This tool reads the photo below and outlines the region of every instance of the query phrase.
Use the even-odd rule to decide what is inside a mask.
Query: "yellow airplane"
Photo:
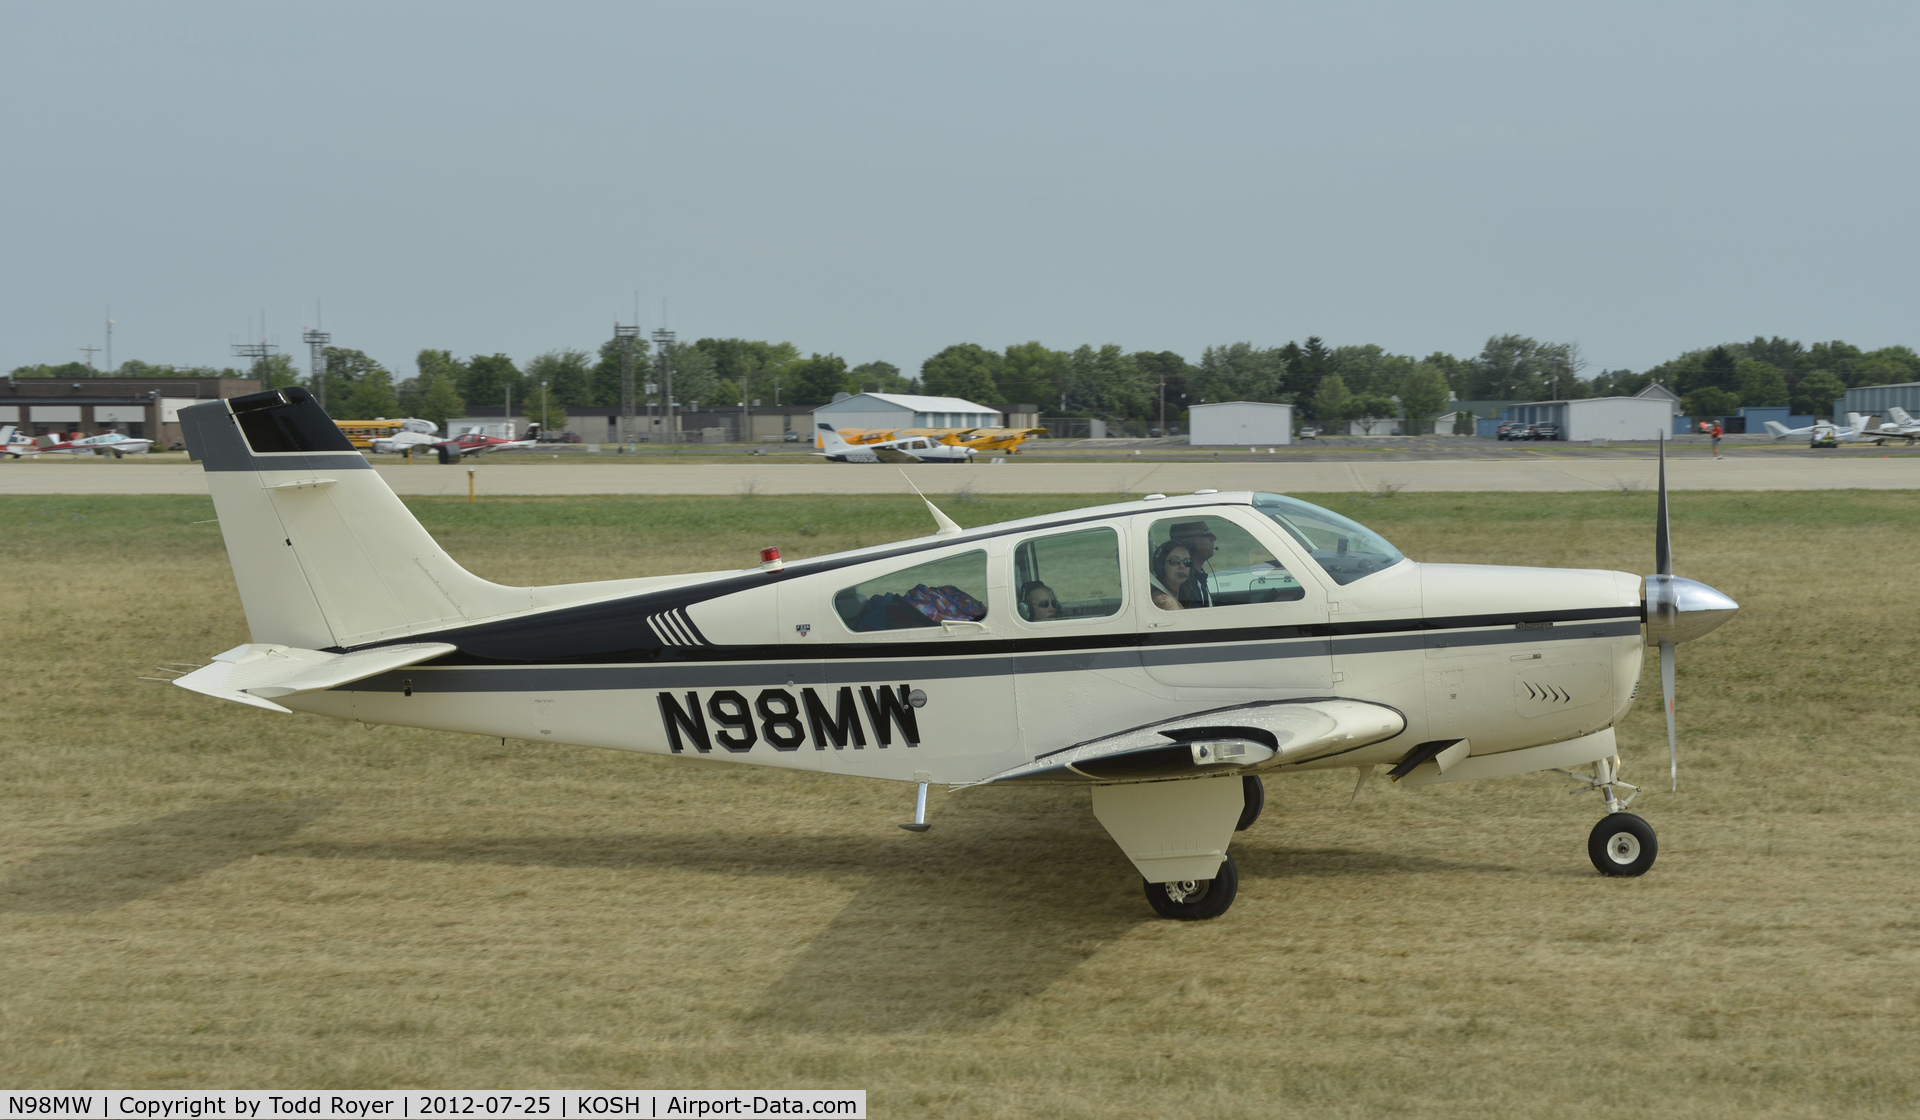
[[[972,447],[977,451],[1018,453],[1018,448],[1026,439],[1049,434],[1046,428],[984,428],[974,428],[838,429],[838,434],[851,445],[862,445],[915,437],[927,437],[948,445]]]

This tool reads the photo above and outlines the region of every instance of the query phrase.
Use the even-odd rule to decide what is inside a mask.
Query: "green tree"
[[[522,402],[526,400],[524,380],[515,363],[507,355],[496,353],[492,355],[473,355],[463,364],[464,374],[458,386],[460,394],[470,406],[488,407],[507,404],[509,391],[513,401]]]
[[[675,347],[667,358],[670,362],[672,374],[671,385],[676,407],[691,408],[703,401],[711,401],[718,382],[714,359],[710,353],[695,346]],[[664,355],[656,354],[656,373],[649,379],[662,386],[661,395],[666,392],[667,378],[659,367]]]
[[[565,348],[545,352],[530,360],[524,370],[523,377],[531,398],[537,395],[541,382],[546,383],[550,402],[563,406],[591,406],[596,404],[594,368],[589,353],[579,349]]]
[[[622,359],[624,342],[616,336],[600,345],[597,361],[592,370],[592,387],[585,404],[617,411],[622,401]],[[651,342],[645,338],[638,338],[633,342],[634,388],[637,415],[644,417],[649,398],[643,387],[652,377]]]
[[[1546,380],[1547,356],[1542,353],[1542,344],[1530,337],[1513,334],[1489,338],[1482,351],[1469,365],[1469,391],[1463,395],[1470,399],[1491,400],[1537,400],[1543,398]]]
[[[1783,371],[1769,363],[1753,359],[1745,359],[1738,363],[1739,398],[1744,406],[1785,406],[1789,404],[1790,391]]]
[[[1920,356],[1906,346],[1891,346],[1864,354],[1853,360],[1845,380],[1849,386],[1907,383],[1920,379]]]
[[[849,372],[850,379],[857,388],[853,391],[887,393],[907,393],[912,391],[912,383],[896,366],[884,361],[871,361],[852,368]]]
[[[1144,415],[1147,401],[1146,389],[1133,358],[1116,344],[1105,344],[1097,348],[1083,344],[1069,355],[1063,391],[1068,414],[1120,419]]]
[[[1205,347],[1192,382],[1192,391],[1202,402],[1217,403],[1237,400],[1271,402],[1281,400],[1287,367],[1279,348],[1257,348],[1249,342]]]
[[[1801,378],[1793,393],[1792,406],[1795,413],[1809,415],[1822,419],[1829,418],[1834,414],[1836,400],[1844,396],[1847,386],[1836,374],[1822,370],[1817,370]]]
[[[785,378],[788,365],[800,360],[799,350],[790,342],[773,342],[735,338],[718,339],[703,338],[690,345],[712,362],[715,380],[712,392],[717,393],[720,378],[734,382],[740,391],[752,397],[772,401],[775,378]],[[676,377],[676,394],[686,397]]]
[[[283,388],[305,382],[307,378],[288,354],[276,353],[256,361],[246,375],[260,381],[262,389],[270,390]],[[133,363],[122,363],[122,370]]]
[[[1808,349],[1805,367],[1809,372],[1822,370],[1832,373],[1849,386],[1864,383],[1855,380],[1854,365],[1863,355],[1863,351],[1859,348],[1840,340],[1812,344]]]
[[[60,365],[35,364],[16,367],[12,372],[12,376],[19,378],[50,378],[73,379],[90,377],[95,374],[84,362],[70,362]]]
[[[805,360],[788,364],[783,379],[783,399],[789,403],[804,405],[817,405],[829,403],[837,392],[851,392],[846,361],[836,355],[815,353]]]
[[[345,394],[335,415],[343,419],[397,418],[400,410],[390,373],[375,362],[351,382],[350,391]],[[337,399],[330,394],[329,401]]]
[[[402,382],[396,393],[401,411],[408,416],[428,420],[444,431],[449,419],[465,415],[466,405],[458,393],[458,367],[447,351],[421,350],[415,360],[419,374]]]
[[[1161,416],[1161,396],[1164,383],[1165,416],[1170,424],[1179,422],[1185,415],[1192,402],[1190,398],[1190,381],[1194,370],[1181,355],[1171,351],[1151,352],[1141,351],[1131,355],[1138,377],[1147,396],[1146,417],[1158,424]]]
[[[1449,398],[1449,384],[1443,369],[1422,361],[1400,377],[1397,390],[1407,422],[1406,434],[1426,434],[1430,432],[1435,418],[1445,411]]]
[[[1695,390],[1683,397],[1682,412],[1696,420],[1720,418],[1730,415],[1740,407],[1740,398],[1735,394],[1714,386],[1709,385]]]
[[[1024,403],[1046,405],[1056,401],[1066,386],[1069,375],[1069,354],[1049,348],[1037,341],[1007,346],[996,380],[996,403]]]
[[[1353,396],[1339,374],[1329,374],[1321,378],[1313,399],[1313,416],[1323,432],[1334,433],[1344,429],[1350,420],[1355,417]]]
[[[1003,360],[999,354],[972,343],[950,345],[924,361],[921,370],[921,391],[929,395],[957,397],[976,403],[997,403],[999,375]]]
[[[1282,385],[1282,392],[1290,394],[1295,401],[1304,402],[1314,398],[1324,377],[1332,371],[1332,354],[1319,336],[1310,336],[1303,346],[1284,348],[1280,357],[1291,362],[1297,354],[1297,367],[1290,365]]]
[[[1454,394],[1464,396],[1468,387],[1468,380],[1470,363],[1445,352],[1436,351],[1422,360],[1424,364],[1434,367],[1443,373],[1450,389]]]
[[[398,403],[394,396],[390,372],[359,349],[327,347],[323,352],[326,383],[324,396],[328,413],[338,419],[371,419],[378,415],[394,416],[398,411]],[[375,379],[377,387],[362,400],[356,400],[355,393],[361,382],[370,378]],[[386,408],[385,412],[361,413],[355,411],[363,402]]]
[[[1369,391],[1361,393],[1352,394],[1348,408],[1350,419],[1359,419],[1371,423],[1388,419],[1397,418],[1400,414],[1400,408],[1389,395],[1375,391]]]
[[[1388,353],[1376,344],[1337,347],[1329,358],[1329,371],[1340,374],[1349,391],[1356,394],[1371,393],[1390,394],[1397,383],[1415,364],[1412,358]]]
[[[1689,378],[1682,378],[1678,391],[1684,396],[1702,388],[1714,388],[1730,394],[1737,393],[1739,385],[1738,363],[1729,348],[1722,345],[1714,347],[1706,353]]]

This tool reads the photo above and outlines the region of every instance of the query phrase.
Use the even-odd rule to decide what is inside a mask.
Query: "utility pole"
[[[672,439],[675,428],[673,386],[672,381],[672,350],[676,332],[662,328],[654,330],[652,337],[659,355],[660,364],[664,375],[662,379],[664,384],[664,426],[668,440]]]
[[[331,339],[330,333],[318,330],[308,329],[303,332],[303,340],[308,344],[310,351],[310,382],[309,387],[319,405],[324,409],[326,405],[325,394],[326,367],[325,350]]]
[[[634,360],[634,353],[641,329],[638,325],[624,326],[616,322],[614,333],[621,347],[621,410],[619,424],[618,442],[626,443],[632,439],[632,429],[636,411]]]
[[[550,427],[550,418],[548,414],[548,382],[544,380],[540,383],[541,391],[541,424],[543,428]]]
[[[1160,430],[1164,439],[1168,432],[1166,421],[1166,380],[1163,372],[1160,379],[1159,396]]]
[[[77,348],[86,353],[87,353],[87,362],[90,376],[95,375],[96,371],[94,366],[93,355],[101,349],[99,348],[88,346]]]
[[[232,350],[235,356],[251,359],[250,371],[265,374],[264,364],[278,346],[264,340],[258,343],[232,343]]]
[[[114,321],[111,317],[110,306],[107,310],[108,316],[106,320],[105,345],[105,363],[107,376],[111,376],[116,368],[113,361],[112,350],[112,341]]]
[[[517,437],[517,433],[511,423],[511,382],[505,384],[505,409],[503,417],[506,427],[506,438],[513,439]]]

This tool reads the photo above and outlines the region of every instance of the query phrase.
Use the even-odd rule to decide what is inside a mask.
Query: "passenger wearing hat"
[[[1185,607],[1209,607],[1213,605],[1207,574],[1204,567],[1214,554],[1217,538],[1204,519],[1174,524],[1170,531],[1170,539],[1186,547],[1193,561],[1191,578],[1180,592]]]

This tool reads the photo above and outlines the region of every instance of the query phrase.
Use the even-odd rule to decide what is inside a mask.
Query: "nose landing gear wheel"
[[[1622,877],[1640,876],[1652,867],[1657,855],[1657,839],[1653,829],[1643,818],[1629,813],[1612,813],[1598,822],[1590,834],[1588,847],[1590,858],[1597,870],[1604,875]]]
[[[1163,883],[1143,882],[1147,899],[1157,914],[1166,918],[1184,921],[1207,920],[1224,914],[1231,905],[1237,892],[1237,867],[1229,854],[1224,860],[1213,879]]]

